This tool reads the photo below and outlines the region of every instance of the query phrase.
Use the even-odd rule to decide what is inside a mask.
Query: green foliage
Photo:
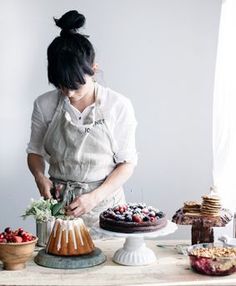
[[[58,204],[57,200],[51,199],[44,200],[44,198],[42,197],[38,200],[31,199],[31,203],[27,208],[22,216],[24,220],[25,218],[29,216],[33,216],[37,221],[41,221],[41,222],[50,220],[54,215],[53,216],[52,210],[53,206],[57,205]]]

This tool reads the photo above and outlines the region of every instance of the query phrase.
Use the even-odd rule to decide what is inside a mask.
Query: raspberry
[[[141,223],[142,222],[142,218],[138,215],[134,214],[132,217],[132,219],[134,222]]]

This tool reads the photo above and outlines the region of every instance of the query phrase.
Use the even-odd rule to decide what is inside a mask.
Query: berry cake
[[[143,203],[132,203],[134,204],[129,203],[129,204],[115,206],[114,208],[109,208],[105,211],[101,213],[99,219],[100,227],[103,229],[116,232],[126,233],[149,232],[155,231],[166,226],[167,222],[166,215],[162,212],[154,208]]]

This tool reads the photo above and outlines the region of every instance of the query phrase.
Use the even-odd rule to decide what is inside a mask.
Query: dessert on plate
[[[116,232],[127,233],[150,232],[155,231],[162,228],[166,226],[167,222],[166,215],[161,211],[151,206],[148,206],[144,203],[127,203],[129,204],[118,205],[112,208],[109,208],[101,213],[99,219],[99,223],[101,228],[107,230]]]
[[[46,253],[62,256],[76,256],[91,253],[95,248],[95,247],[88,231],[82,219],[81,218],[67,219],[62,219],[58,218],[55,222],[46,247]]]
[[[188,201],[184,202],[183,207],[177,210],[172,219],[173,222],[180,225],[192,225],[192,244],[214,242],[214,236],[213,227],[224,227],[232,218],[232,213],[227,209],[223,208],[220,197],[214,192],[210,192],[210,194],[202,196],[202,202],[200,203],[196,201]]]

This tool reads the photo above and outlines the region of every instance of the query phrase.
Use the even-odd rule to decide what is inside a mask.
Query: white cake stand
[[[174,223],[168,220],[167,225],[159,230],[151,232],[133,233],[121,233],[109,231],[105,230],[101,228],[96,228],[95,230],[100,233],[113,237],[125,237],[126,239],[123,247],[119,249],[114,253],[113,257],[113,261],[119,264],[123,265],[138,266],[143,265],[147,265],[156,262],[156,255],[151,249],[146,246],[144,239],[152,239],[172,233],[177,230],[177,225]]]

